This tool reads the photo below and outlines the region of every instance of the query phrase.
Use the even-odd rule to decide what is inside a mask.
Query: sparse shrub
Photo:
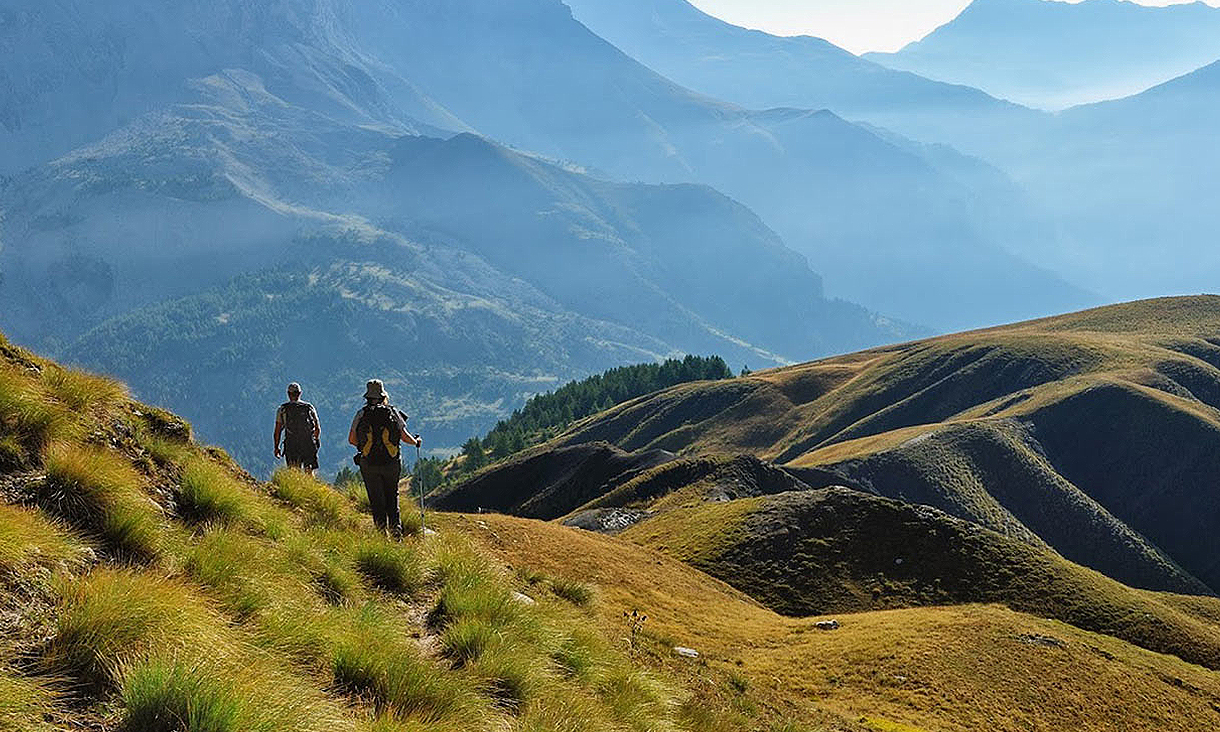
[[[55,443],[48,449],[46,460],[48,490],[41,498],[45,506],[74,523],[98,532],[112,547],[134,556],[147,557],[156,553],[160,539],[159,516],[152,503],[140,488],[141,478],[124,460],[116,455],[92,448],[64,443]]]
[[[194,458],[189,461],[183,470],[178,491],[178,507],[180,515],[186,520],[195,523],[213,521],[226,525],[231,525],[250,518],[253,512],[253,500],[247,488],[222,468],[202,458]]]
[[[139,665],[127,674],[122,684],[121,697],[125,708],[121,728],[127,732],[241,732],[248,729],[248,720],[243,719],[243,700],[239,699],[233,689],[214,673],[176,663],[157,662]]]
[[[332,488],[302,471],[291,469],[279,469],[274,475],[272,481],[272,492],[275,497],[304,511],[312,522],[323,526],[334,527],[353,526],[357,520],[346,509],[342,496]]]
[[[564,578],[558,578],[551,581],[550,586],[551,590],[555,595],[568,601],[580,607],[588,607],[592,604],[594,597],[594,592],[591,586],[585,583]]]
[[[383,540],[370,540],[360,545],[355,552],[356,568],[375,586],[388,592],[403,594],[412,594],[422,586],[423,578],[422,562],[415,551],[403,545]]]
[[[513,598],[511,591],[492,577],[475,575],[446,581],[432,615],[433,621],[444,626],[461,619],[479,619],[495,627],[504,627],[519,619],[523,613],[523,605]]]

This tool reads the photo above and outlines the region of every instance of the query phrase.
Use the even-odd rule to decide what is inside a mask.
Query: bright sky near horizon
[[[970,0],[689,0],[705,12],[737,25],[762,30],[779,35],[814,35],[830,41],[855,53],[870,51],[894,51],[911,42],[920,39],[936,28],[951,20],[970,4]],[[1135,0],[1144,5],[1165,5],[1176,4],[1183,0]],[[1210,5],[1220,5],[1220,0],[1207,0]]]

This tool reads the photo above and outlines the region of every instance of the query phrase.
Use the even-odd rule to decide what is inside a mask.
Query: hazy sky
[[[932,30],[950,20],[969,4],[970,0],[689,0],[695,5],[707,12],[732,23],[781,35],[809,34],[824,38],[857,53],[868,51],[891,51],[922,37]],[[1175,5],[1175,0],[1137,0],[1141,5]],[[1208,4],[1218,5],[1220,0],[1208,0]]]

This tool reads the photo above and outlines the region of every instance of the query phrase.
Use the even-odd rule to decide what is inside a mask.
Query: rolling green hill
[[[839,475],[844,483],[893,498],[930,505],[1034,546],[1049,546],[1067,558],[1139,587],[1179,591],[1220,588],[1220,565],[1210,546],[1220,519],[1220,318],[1220,298],[1205,296],[1144,301],[847,355],[721,383],[687,385],[629,402],[575,426],[557,446],[604,440],[626,450],[663,449],[682,455],[745,453],[792,469],[817,468]]]

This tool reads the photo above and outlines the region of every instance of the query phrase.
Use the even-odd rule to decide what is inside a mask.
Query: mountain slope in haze
[[[577,425],[556,446],[604,440],[626,450],[663,449],[683,455],[748,453],[791,469],[819,468],[867,491],[937,508],[1035,546],[1048,546],[1067,558],[1135,586],[1162,589],[1220,586],[1220,566],[1208,546],[1220,520],[1220,502],[1214,489],[1220,431],[1220,298],[1198,297],[1140,302],[844,356],[719,384],[687,385],[631,402]]]
[[[640,64],[578,23],[558,0],[516,0],[493,9],[475,2],[447,3],[444,12],[419,12],[404,26],[404,18],[382,19],[357,31],[386,63],[408,70],[418,87],[477,130],[513,146],[588,165],[622,179],[706,182],[752,208],[818,271],[833,271],[846,282],[831,290],[840,296],[880,295],[869,307],[903,313],[905,318],[945,330],[1093,304],[1088,295],[1004,249],[1008,243],[973,213],[980,194],[919,155],[830,113],[787,108],[756,112],[690,92]],[[975,266],[973,278],[961,263],[966,258]],[[1024,283],[1015,287],[1009,277],[1015,273]],[[973,289],[978,282],[988,295]]]
[[[427,537],[415,523],[401,543],[379,537],[351,498],[296,472],[282,471],[269,483],[256,482],[221,451],[196,444],[179,417],[126,399],[122,385],[40,359],[0,338],[0,601],[6,632],[0,642],[0,723],[28,732],[83,728],[144,730],[203,726],[215,732],[446,732],[454,729],[523,732],[636,729],[733,732],[799,725],[855,732],[900,728],[969,731],[994,718],[993,729],[1154,729],[1172,732],[1208,726],[1220,688],[1212,671],[1102,635],[990,605],[854,614],[833,635],[816,631],[816,619],[781,618],[725,584],[660,553],[626,542],[548,524],[498,517],[429,516]],[[645,630],[624,644],[623,611],[646,610]],[[694,663],[673,654],[675,642],[701,650]],[[1197,597],[1181,603],[1204,615],[1211,605]]]
[[[957,18],[895,53],[872,53],[865,57],[888,66],[948,82],[970,85],[999,97],[1035,107],[1053,109],[1128,96],[1220,59],[1220,11],[1201,1],[1153,7],[1117,0],[1087,0],[1077,3],[1036,0],[975,0]]]
[[[1215,246],[1216,215],[1210,202],[1220,183],[1220,155],[1216,131],[1220,123],[1220,62],[1215,63],[1129,98],[1069,109],[1058,115],[1052,126],[1030,140],[1030,150],[1008,167],[1034,196],[1036,203],[1053,213],[1074,246],[1029,249],[1030,255],[1052,267],[1073,273],[1079,282],[1110,297],[1145,297],[1153,294],[1211,292],[1220,273],[1220,259]]]
[[[935,81],[907,72],[894,70],[855,55],[820,38],[808,36],[783,37],[735,26],[711,16],[684,0],[632,0],[613,3],[598,0],[568,0],[578,20],[634,58],[688,88],[753,109],[790,108],[829,109],[851,120],[864,120],[918,140],[951,144],[972,151],[991,143],[985,139],[1004,129],[1011,135],[1042,120],[1043,114],[991,97],[977,89]]]
[[[0,294],[5,322],[15,337],[127,377],[140,393],[180,409],[255,468],[270,463],[252,424],[295,374],[320,374],[328,388],[337,373],[361,384],[376,366],[390,376],[431,369],[435,353],[453,357],[448,376],[423,375],[419,394],[444,448],[489,427],[530,395],[555,384],[615,365],[693,352],[720,352],[735,362],[780,363],[813,353],[897,339],[911,330],[851,304],[823,297],[820,278],[750,211],[704,186],[652,186],[604,182],[463,133],[446,141],[345,124],[277,97],[252,73],[231,70],[196,82],[198,102],[151,113],[95,144],[14,177],[6,183]],[[225,369],[196,372],[214,388],[192,395],[169,377],[179,369],[166,352],[193,364],[212,364],[229,349],[244,355]],[[322,274],[318,290],[306,292],[263,322],[259,296],[273,299],[310,272]],[[368,345],[404,329],[414,335],[395,344],[393,368]],[[334,385],[332,427],[347,418],[337,404],[355,387]],[[289,327],[300,346],[286,359],[277,329]],[[265,273],[232,289],[224,283],[247,271]],[[265,390],[259,396],[232,388],[252,381]],[[336,429],[329,459],[337,463],[342,440]],[[230,321],[250,330],[236,343]],[[730,284],[728,294],[705,287],[711,281]],[[113,317],[120,320],[95,330],[78,345],[77,338]],[[133,353],[128,341],[150,346]],[[442,400],[438,387],[455,389]],[[541,360],[531,347],[554,356]]]

